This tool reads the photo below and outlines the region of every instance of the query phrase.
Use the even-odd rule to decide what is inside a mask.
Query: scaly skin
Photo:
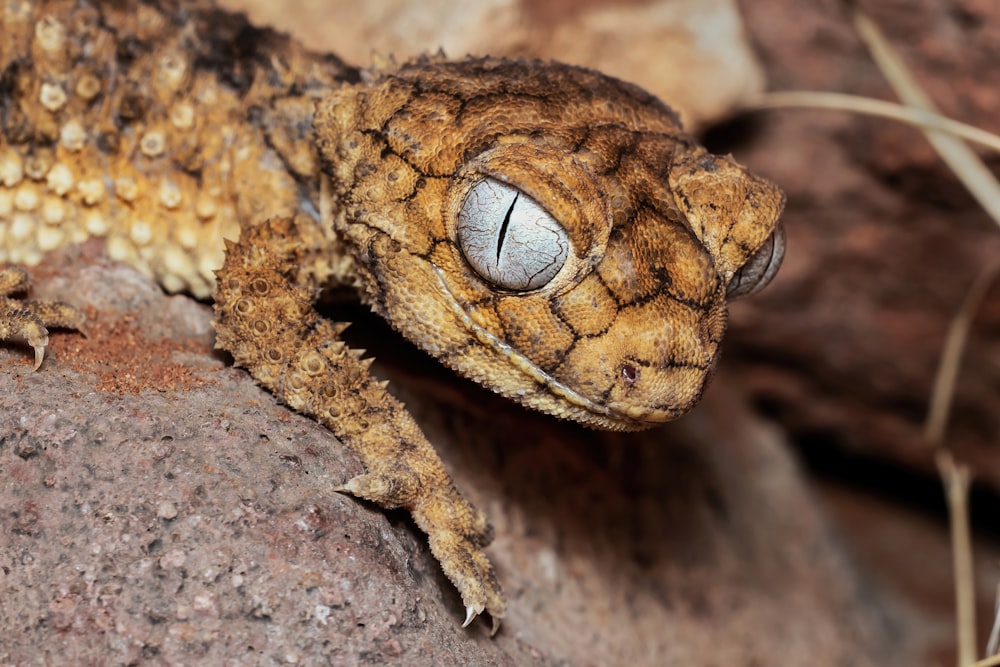
[[[215,297],[217,344],[285,403],[319,421],[360,454],[368,472],[336,489],[410,511],[467,607],[467,621],[488,610],[496,628],[506,609],[503,594],[483,549],[492,536],[486,517],[463,498],[419,427],[339,336],[344,327],[321,319],[311,305],[321,286],[347,284],[402,334],[461,374],[535,409],[604,429],[633,430],[678,417],[698,400],[713,370],[725,326],[727,295],[767,281],[781,255],[771,247],[784,197],[773,185],[749,174],[730,158],[711,156],[684,132],[670,109],[639,89],[594,72],[553,63],[480,59],[450,62],[432,58],[360,72],[332,57],[309,53],[289,39],[197,3],[153,8],[143,3],[88,4],[77,2],[5,3],[0,51],[0,261],[32,264],[57,246],[104,237],[109,255],[138,267],[170,290]],[[8,294],[26,288],[22,273],[0,272],[0,339],[23,336],[42,358],[48,326],[80,326],[76,314],[62,306],[16,301]],[[484,202],[503,187],[516,194],[496,213]],[[515,285],[478,263],[514,266]],[[474,236],[480,226],[499,230],[499,247]],[[538,206],[526,219],[515,206],[520,199]]]

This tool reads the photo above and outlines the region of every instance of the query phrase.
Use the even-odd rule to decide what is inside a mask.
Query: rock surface
[[[491,515],[498,536],[490,550],[510,597],[510,614],[499,636],[491,641],[482,626],[461,630],[460,604],[415,528],[401,515],[388,515],[328,490],[361,470],[357,460],[321,427],[283,408],[210,349],[209,307],[183,297],[167,297],[133,270],[105,262],[89,247],[56,255],[36,272],[36,296],[88,304],[88,337],[57,333],[41,371],[31,373],[26,350],[8,345],[0,349],[0,522],[1,662],[15,664],[75,662],[83,664],[257,664],[556,665],[769,664],[780,654],[784,664],[890,664],[891,622],[876,592],[866,590],[816,506],[779,432],[753,418],[722,377],[698,412],[672,426],[635,437],[587,431],[528,413],[445,373],[370,319],[359,323],[355,335],[389,361],[384,368],[468,494]]]

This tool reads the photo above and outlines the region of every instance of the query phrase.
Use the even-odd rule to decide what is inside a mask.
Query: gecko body
[[[784,200],[778,189],[728,158],[711,155],[683,130],[674,112],[641,89],[589,70],[556,63],[479,58],[450,62],[436,57],[360,70],[202,3],[6,2],[0,28],[0,262],[32,265],[54,248],[100,236],[111,257],[134,265],[167,289],[215,299],[217,343],[283,402],[321,422],[360,455],[367,471],[336,489],[410,511],[467,608],[466,624],[486,610],[496,626],[506,610],[502,591],[483,549],[492,535],[485,516],[463,498],[416,422],[368,371],[370,362],[339,340],[344,326],[319,317],[312,304],[322,287],[347,285],[398,331],[455,371],[530,407],[596,427],[632,431],[675,418],[696,403],[715,367],[729,299],[762,288],[780,265],[783,245],[778,219]],[[79,326],[77,310],[0,296],[0,338],[25,337],[41,363],[49,326]],[[26,288],[22,270],[0,271],[0,295]]]

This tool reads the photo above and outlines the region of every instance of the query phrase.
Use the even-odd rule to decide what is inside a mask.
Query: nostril
[[[638,377],[638,369],[632,364],[627,363],[622,366],[621,371],[622,376],[628,384],[634,384]]]

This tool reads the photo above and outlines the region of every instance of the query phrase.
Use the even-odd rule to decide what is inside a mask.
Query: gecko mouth
[[[526,356],[472,320],[471,316],[464,310],[448,287],[440,268],[432,264],[440,288],[445,295],[453,312],[478,341],[502,357],[541,387],[572,406],[589,414],[580,416],[552,413],[558,416],[571,417],[580,422],[593,424],[617,430],[637,430],[676,418],[683,411],[601,403],[585,396],[540,368]],[[501,394],[525,404],[527,396],[522,390]]]

